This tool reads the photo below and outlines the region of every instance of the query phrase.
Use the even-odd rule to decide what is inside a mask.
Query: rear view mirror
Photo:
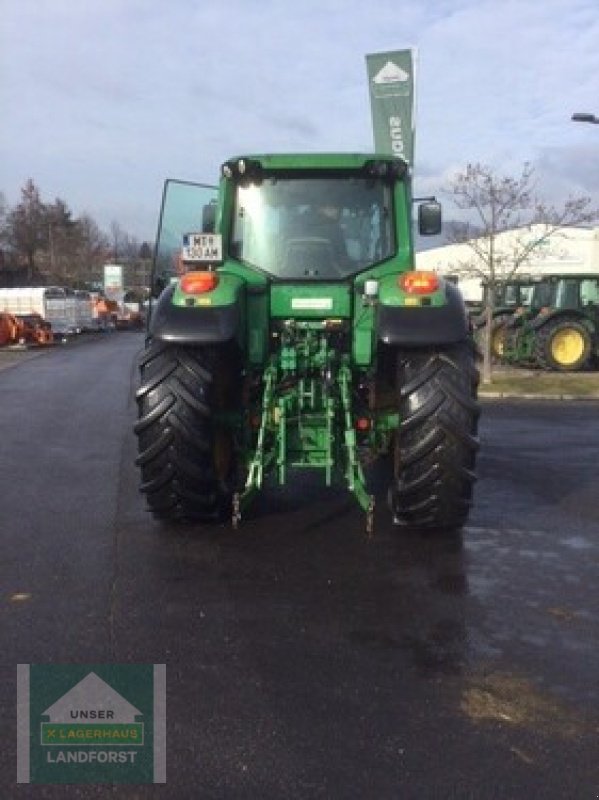
[[[418,228],[420,235],[426,236],[429,235],[436,235],[441,232],[442,224],[441,204],[435,201],[430,201],[419,204],[418,211]]]

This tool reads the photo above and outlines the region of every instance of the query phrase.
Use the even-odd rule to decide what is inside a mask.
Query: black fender
[[[471,334],[468,313],[461,292],[452,284],[448,282],[445,287],[447,304],[439,307],[421,305],[416,307],[379,305],[377,316],[377,337],[387,344],[406,346],[424,346],[455,343],[467,339]]]
[[[530,316],[526,313],[514,313],[507,319],[505,324],[507,328],[513,330],[513,329],[522,328],[526,324],[530,323]]]
[[[572,319],[586,326],[592,335],[596,332],[597,327],[592,319],[586,314],[577,309],[557,309],[547,314],[540,314],[535,317],[531,324],[531,326],[536,332],[549,323],[558,320],[565,318]]]
[[[221,343],[229,341],[237,336],[241,319],[241,312],[238,303],[224,306],[209,307],[205,306],[175,306],[172,302],[175,286],[170,286],[163,291],[156,302],[152,306],[148,328],[148,335],[151,339],[173,343],[195,345]]]

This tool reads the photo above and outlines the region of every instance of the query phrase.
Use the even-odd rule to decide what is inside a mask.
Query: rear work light
[[[428,271],[412,271],[402,274],[398,279],[398,284],[402,290],[408,294],[419,295],[429,294],[438,290],[439,286],[439,279],[436,273]]]
[[[187,273],[182,276],[180,283],[181,290],[188,294],[201,294],[209,292],[215,289],[219,281],[217,274],[209,271],[193,271]]]

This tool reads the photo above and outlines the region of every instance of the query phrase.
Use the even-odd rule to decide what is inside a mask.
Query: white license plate
[[[184,235],[182,257],[183,261],[191,261],[201,263],[209,263],[222,262],[222,238],[221,234],[208,234],[190,233]]]
[[[332,298],[293,298],[291,302],[291,308],[294,310],[332,310],[333,306],[333,302]]]

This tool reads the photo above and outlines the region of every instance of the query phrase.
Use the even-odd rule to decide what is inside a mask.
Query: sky
[[[255,152],[372,151],[373,139],[365,59],[366,54],[412,48],[417,52],[415,192],[442,196],[454,173],[470,162],[480,162],[505,175],[518,175],[527,160],[534,165],[538,194],[558,206],[569,196],[589,195],[599,207],[599,125],[571,122],[572,112],[599,113],[599,5],[596,0],[301,0],[168,0],[3,0],[0,16],[0,189],[9,205],[17,204],[24,181],[33,178],[45,203],[64,198],[75,216],[88,212],[106,232],[113,220],[138,240],[154,239],[164,179],[177,178],[206,183],[216,183],[220,164],[232,155]]]

